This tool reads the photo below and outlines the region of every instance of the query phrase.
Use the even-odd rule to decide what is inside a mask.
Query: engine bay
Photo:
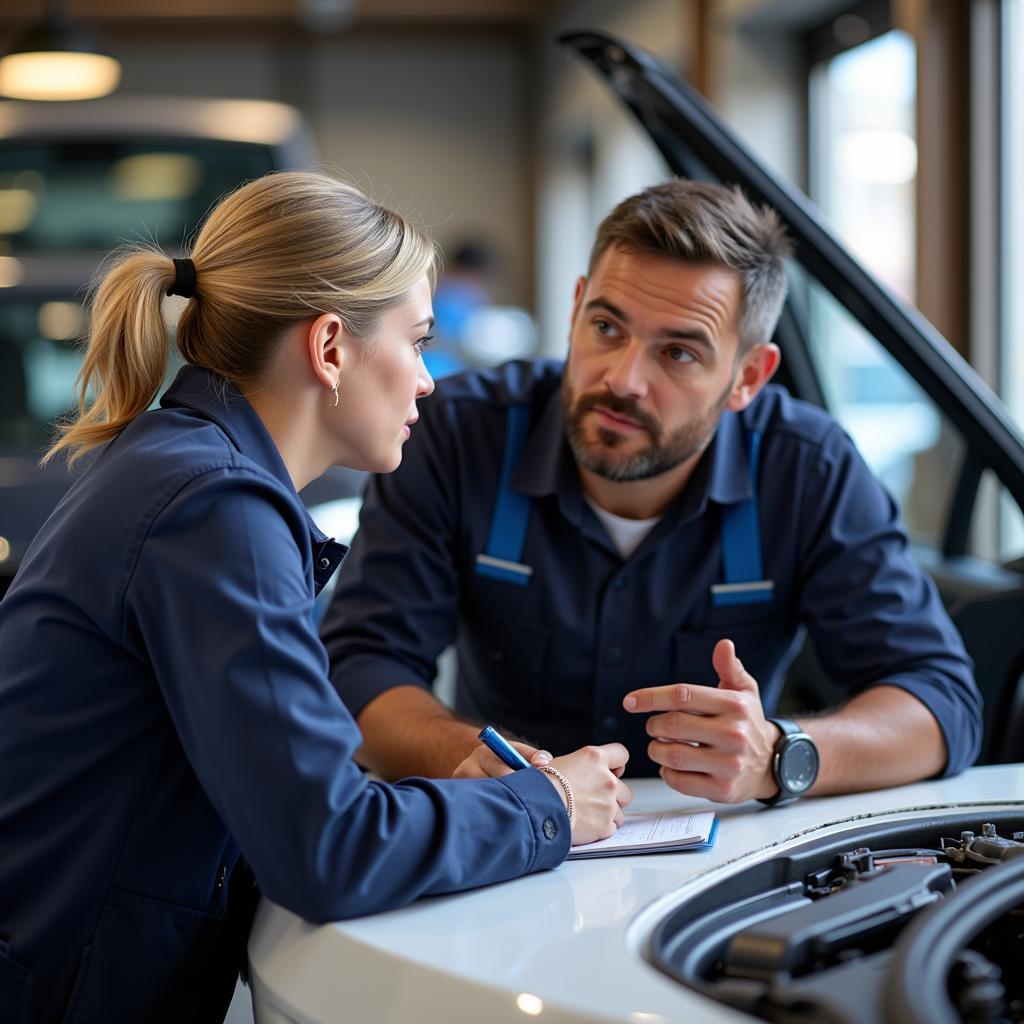
[[[766,1021],[841,1024],[954,1024],[1017,1024],[1024,1019],[1024,820],[1019,809],[938,815],[882,825],[869,823],[828,838],[809,841],[732,875],[672,911],[653,932],[648,951],[650,961],[673,978],[708,997]]]

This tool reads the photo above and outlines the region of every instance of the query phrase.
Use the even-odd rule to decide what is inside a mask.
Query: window
[[[810,77],[810,186],[812,197],[850,251],[898,296],[912,303],[915,286],[915,183],[917,155],[914,132],[916,88],[914,43],[906,33],[892,29],[831,54],[813,65]],[[947,457],[952,435],[943,429],[938,411],[908,375],[822,288],[805,289],[812,352],[829,408],[851,434],[870,466],[902,505],[910,533],[921,540],[937,541],[943,525],[936,510],[945,506],[946,477],[928,470],[930,463]],[[842,33],[843,18],[834,23],[834,36]],[[847,24],[846,33],[855,33],[857,26]],[[867,22],[862,23],[863,34],[871,30]]]
[[[1024,196],[1021,192],[1021,183],[1024,178],[1024,68],[1020,59],[1024,49],[1024,7],[1019,0],[1002,0],[1002,48],[1001,70],[1002,114],[1000,130],[1002,150],[1000,199],[1002,232],[1000,260],[1001,325],[999,378],[1001,394],[1019,424],[1024,423]],[[1004,558],[1019,556],[1024,549],[1024,523],[1018,509],[1009,502],[1002,503],[999,527],[999,555]]]

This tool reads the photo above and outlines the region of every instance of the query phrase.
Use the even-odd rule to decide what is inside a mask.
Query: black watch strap
[[[781,718],[767,718],[773,724],[781,731],[783,737],[793,735],[804,731],[795,721]]]

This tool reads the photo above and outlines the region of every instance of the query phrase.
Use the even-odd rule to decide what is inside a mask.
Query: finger
[[[633,798],[633,793],[629,786],[623,783],[619,783],[616,794],[616,799],[619,807],[624,808],[630,804]]]
[[[624,814],[621,807],[617,807],[613,817],[613,819],[616,830],[622,826],[624,822]]]
[[[719,677],[719,687],[731,690],[749,690],[758,693],[758,686],[756,681],[745,669],[737,655],[732,641],[728,639],[721,639],[716,645],[713,651],[712,660],[713,666]]]
[[[508,766],[489,749],[482,744],[473,753],[467,762],[475,761],[482,777],[499,777],[509,774],[514,770]]]
[[[519,751],[525,755],[533,766],[549,765],[553,759],[553,755],[548,750],[535,750],[531,753],[527,752],[531,749],[527,747]]]
[[[733,724],[734,720],[731,716],[700,716],[678,711],[668,711],[650,716],[645,723],[646,732],[652,738],[675,742],[696,743],[716,746],[724,744],[725,723]]]
[[[623,707],[632,713],[645,713],[667,711],[684,711],[690,714],[716,715],[736,713],[743,704],[735,691],[702,685],[679,684],[636,689],[623,698]]]
[[[718,776],[730,775],[729,762],[733,759],[724,757],[721,753],[710,747],[697,747],[689,744],[655,740],[648,744],[648,755],[657,764],[677,771],[696,772]]]
[[[663,780],[673,789],[686,795],[703,798],[720,803],[737,803],[751,798],[751,794],[735,795],[730,781],[694,772],[680,772],[667,768],[661,768],[660,773]]]
[[[613,742],[596,747],[601,754],[604,765],[614,772],[616,769],[623,770],[629,758],[629,753],[625,746],[620,743]]]
[[[452,774],[452,778],[465,779],[479,779],[489,777],[476,760],[474,756],[470,756],[458,765]]]

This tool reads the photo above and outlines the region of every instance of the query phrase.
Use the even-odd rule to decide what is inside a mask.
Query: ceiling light
[[[45,20],[32,25],[15,37],[0,61],[0,93],[16,99],[45,100],[53,101],[91,99],[107,95],[116,88],[120,80],[120,64],[113,58],[99,52],[91,39],[80,29],[69,22],[56,2],[51,4]]]

